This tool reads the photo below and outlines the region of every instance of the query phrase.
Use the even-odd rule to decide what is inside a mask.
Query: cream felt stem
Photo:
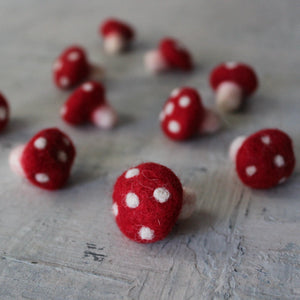
[[[242,89],[236,84],[232,82],[224,82],[218,86],[216,93],[216,103],[217,107],[220,111],[227,112],[232,112],[237,110],[240,108],[243,95]]]
[[[91,119],[94,124],[98,127],[104,129],[110,129],[114,127],[116,125],[118,118],[116,111],[111,107],[107,105],[103,106],[101,106],[95,109],[92,114]]]
[[[162,72],[168,69],[168,65],[165,59],[160,52],[161,51],[155,50],[151,50],[146,53],[144,59],[146,69],[149,73],[153,73],[154,74]]]
[[[236,158],[236,156],[240,148],[246,139],[246,137],[244,136],[240,136],[236,138],[235,138],[231,144],[229,148],[229,156],[232,162],[235,162]]]
[[[196,208],[196,200],[197,200],[195,192],[191,189],[186,187],[183,187],[183,203],[181,211],[179,215],[178,220],[183,220],[187,219],[195,212]]]
[[[117,54],[124,51],[127,48],[128,44],[127,40],[121,35],[117,33],[111,33],[113,34],[109,34],[104,40],[104,49],[106,53],[113,55]]]
[[[209,109],[206,109],[204,118],[201,122],[199,128],[199,133],[202,134],[208,134],[213,133],[221,129],[222,123],[220,117],[213,111]]]
[[[12,150],[9,157],[9,163],[11,168],[16,174],[20,176],[25,177],[24,171],[21,164],[21,159],[25,145],[19,145]]]

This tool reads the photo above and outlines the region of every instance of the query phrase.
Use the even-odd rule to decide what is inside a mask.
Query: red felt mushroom
[[[64,121],[72,125],[79,125],[84,123],[91,122],[97,126],[101,128],[107,129],[112,128],[116,124],[117,120],[117,115],[115,111],[107,102],[105,96],[105,90],[102,84],[98,82],[94,81],[86,82],[76,89],[69,97],[61,109],[61,115]]]
[[[229,152],[230,157],[235,163],[237,172],[240,179],[245,185],[258,189],[268,189],[284,182],[287,178],[291,176],[295,166],[295,159],[292,142],[291,138],[285,133],[277,129],[263,129],[247,137],[238,137],[231,144]]]
[[[68,136],[57,128],[49,128],[39,132],[25,145],[18,146],[11,152],[9,160],[12,170],[23,177],[27,178],[32,184],[41,188],[49,190],[53,190],[60,189],[65,184],[68,179],[75,156],[76,153],[74,145]]]
[[[168,137],[174,140],[186,140],[198,134],[211,133],[217,131],[220,127],[220,118],[213,112],[205,108],[202,104],[201,96],[199,94],[196,90],[190,87],[184,87],[173,90],[169,98],[166,102],[160,115],[161,128]]]
[[[232,112],[238,110],[242,105],[243,101],[252,95],[256,90],[258,86],[258,79],[254,69],[244,63],[228,62],[217,66],[211,73],[210,78],[210,84],[212,89],[216,91],[216,103],[219,109],[225,112]]]
[[[100,26],[99,31],[103,38],[104,42],[104,50],[109,54],[117,54],[124,51],[128,49],[133,40],[135,36],[134,30],[129,24],[117,19],[111,18],[104,21]]]
[[[187,49],[178,41],[172,38],[163,38],[160,42],[158,49],[150,51],[145,55],[145,65],[147,70],[152,73],[159,73],[167,70],[174,69],[178,69],[184,71],[189,71],[193,68],[193,64],[191,55]]]
[[[1,131],[6,127],[9,120],[9,106],[7,101],[4,96],[0,93],[0,131]]]
[[[73,87],[77,85],[86,79],[91,71],[91,65],[89,64],[85,50],[79,46],[70,46],[63,51],[61,55],[57,58],[53,66],[53,77],[55,85],[59,88],[64,89],[68,89]]]
[[[115,184],[113,194],[113,212],[115,216],[117,224],[125,236],[137,242],[144,243],[151,243],[165,238],[171,230],[178,218],[188,218],[194,210],[195,206],[196,198],[194,193],[183,188],[179,179],[169,168],[155,163],[143,163],[126,171],[118,178]]]

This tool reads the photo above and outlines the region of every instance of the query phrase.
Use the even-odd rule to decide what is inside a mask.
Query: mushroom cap
[[[89,121],[91,115],[94,110],[99,106],[105,104],[105,90],[102,84],[98,82],[94,81],[88,81],[83,84],[74,91],[69,97],[62,108],[61,113],[62,118],[68,123],[74,125],[78,125]]]
[[[246,64],[242,63],[228,62],[230,63],[223,63],[214,68],[210,75],[210,84],[213,90],[215,90],[224,82],[231,82],[237,84],[242,90],[245,96],[249,96],[254,93],[258,86],[258,79],[256,74],[253,68]]]
[[[205,116],[205,110],[202,104],[201,96],[199,94],[194,88],[188,87],[181,87],[183,88],[176,89],[171,93],[170,97],[166,102],[160,116],[161,118],[161,127],[164,133],[170,138],[174,140],[185,140],[190,138],[195,135],[198,131],[200,125],[203,121]]]
[[[9,106],[7,101],[4,96],[0,93],[0,131],[2,131],[6,126],[9,120]]]
[[[119,34],[128,41],[130,41],[134,39],[135,33],[132,27],[128,24],[120,20],[114,18],[110,18],[106,20],[101,24],[99,31],[102,36],[105,37],[111,34]]]
[[[49,190],[55,190],[61,188],[66,182],[69,176],[70,172],[76,153],[74,145],[68,136],[57,128],[48,128],[50,129],[45,129],[39,132],[28,142],[23,151],[20,160],[26,178],[33,184],[41,188]]]
[[[63,89],[67,89],[75,86],[80,83],[85,79],[86,79],[89,74],[91,68],[88,62],[86,52],[82,47],[74,45],[66,48],[56,60],[53,67],[53,79],[56,86]]]
[[[115,184],[113,194],[113,209],[116,219],[116,223],[125,236],[137,242],[144,243],[151,243],[165,238],[171,230],[177,220],[182,207],[183,197],[183,191],[181,183],[177,176],[168,168],[159,164],[150,162],[141,164],[126,171],[118,178]]]
[[[243,142],[236,155],[236,170],[240,179],[245,184],[253,188],[261,189],[265,189],[273,187],[285,181],[293,172],[295,165],[295,159],[292,142],[291,138],[285,133],[277,129],[263,129],[251,135]]]
[[[168,37],[161,40],[159,45],[159,49],[162,54],[166,60],[170,67],[180,69],[186,71],[190,71],[193,67],[192,57],[191,56],[188,50],[183,46],[177,40]]]

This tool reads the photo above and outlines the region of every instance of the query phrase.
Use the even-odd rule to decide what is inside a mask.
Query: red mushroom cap
[[[9,120],[9,107],[8,103],[3,95],[0,92],[0,131],[2,131],[6,126]]]
[[[161,41],[159,45],[159,49],[169,65],[173,68],[177,68],[182,70],[187,71],[191,70],[193,68],[193,64],[191,56],[187,49],[180,44],[179,42],[172,38],[166,38],[162,40]]]
[[[292,173],[295,166],[295,159],[293,149],[292,141],[286,133],[277,129],[264,129],[253,134],[244,141],[237,153],[236,160],[236,169],[240,179],[245,184],[253,188],[261,189],[265,189],[273,187],[285,181]]]
[[[258,86],[258,80],[255,71],[248,65],[241,63],[230,62],[228,63],[224,63],[219,65],[212,70],[210,77],[210,84],[214,91],[224,82],[231,82],[237,84],[242,90],[245,96],[249,96],[254,93]]]
[[[72,142],[68,136],[57,128],[50,128],[41,131],[34,136],[26,145],[21,156],[20,160],[22,168],[27,179],[33,184],[44,189],[53,190],[61,188],[66,182],[69,176],[70,172],[75,156],[75,148]]]
[[[201,98],[199,94],[195,89],[188,87],[182,87],[182,88],[174,90],[171,94],[170,98],[166,102],[160,116],[161,120],[161,125],[162,129],[166,135],[172,139],[177,140],[184,140],[189,138],[196,134],[198,131],[200,123],[202,122],[205,116],[205,110],[202,105]]]
[[[102,36],[106,37],[111,34],[115,34],[115,33],[119,34],[123,37],[128,41],[132,40],[134,37],[135,33],[132,27],[128,24],[122,21],[112,18],[105,20],[101,25],[99,30]]]
[[[90,68],[85,51],[82,47],[76,46],[71,46],[64,50],[55,62],[53,68],[53,78],[56,86],[63,89],[67,89],[75,86],[85,80],[89,74],[91,68]]]
[[[94,81],[90,81],[83,84],[79,87],[69,96],[61,110],[61,114],[63,119],[69,124],[76,125],[84,123],[89,121],[92,113],[98,106],[105,104],[105,90],[102,84]]]
[[[124,172],[117,180],[114,187],[113,198],[113,211],[115,215],[117,224],[122,232],[129,238],[140,243],[151,243],[165,238],[171,230],[175,223],[181,210],[183,198],[183,190],[179,179],[169,168],[155,163],[143,163]]]

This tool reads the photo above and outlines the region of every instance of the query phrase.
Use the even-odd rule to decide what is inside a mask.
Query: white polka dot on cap
[[[150,227],[142,226],[139,231],[139,235],[142,240],[152,240],[154,237],[154,231],[149,228]]]

